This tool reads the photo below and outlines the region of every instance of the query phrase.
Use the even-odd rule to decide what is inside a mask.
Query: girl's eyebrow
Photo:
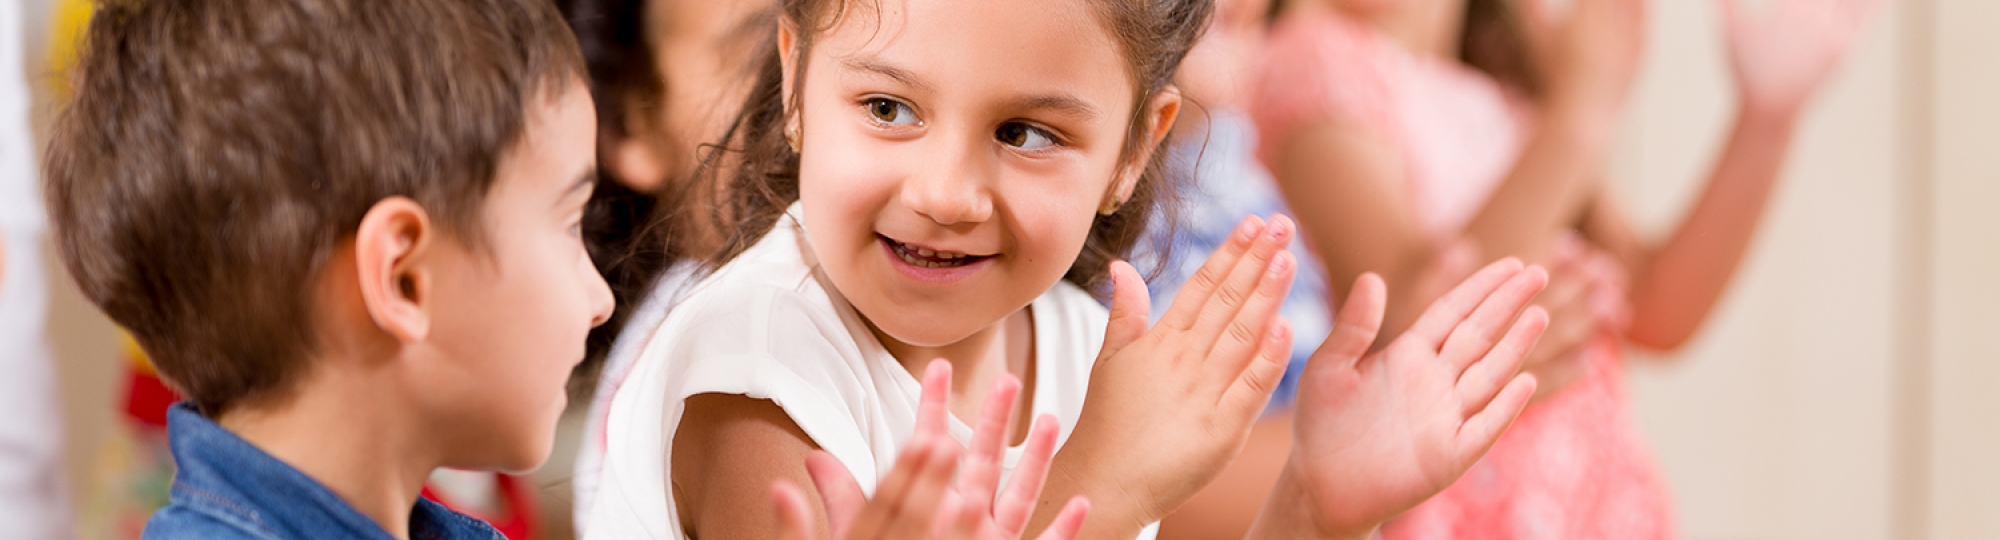
[[[1099,116],[1099,110],[1084,100],[1066,93],[1031,95],[1008,100],[1007,107],[1013,110],[1050,110],[1060,114],[1079,118],[1086,121],[1093,120]],[[912,72],[889,64],[874,58],[859,58],[849,57],[842,60],[842,65],[848,69],[876,74],[924,91],[933,90],[932,86]]]
[[[888,64],[872,58],[849,58],[843,59],[842,65],[849,69],[868,72],[883,76],[908,86],[927,91],[932,90],[932,86],[912,72]]]
[[[1008,105],[1010,109],[1019,110],[1048,110],[1061,114],[1078,118],[1086,121],[1093,120],[1099,115],[1099,111],[1085,100],[1065,93],[1037,95],[1025,96],[1009,100]]]

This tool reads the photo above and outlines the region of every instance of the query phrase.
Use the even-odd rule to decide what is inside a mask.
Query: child
[[[612,299],[584,251],[578,228],[593,180],[595,122],[576,44],[553,9],[540,1],[195,0],[106,4],[88,30],[73,103],[57,122],[49,154],[48,198],[63,259],[89,298],[137,337],[167,380],[188,400],[169,411],[169,434],[178,470],[170,505],[153,516],[144,535],[152,538],[495,538],[494,528],[420,497],[423,481],[438,467],[518,471],[535,468],[547,456],[568,373],[582,356],[585,332],[608,317]],[[907,495],[841,506],[837,515],[854,519],[964,517],[925,509]],[[933,459],[900,469],[913,486],[943,486],[955,471]],[[929,443],[925,456],[949,456]]]
[[[1010,374],[1028,382],[1007,440],[1024,438],[1021,419],[1051,413],[1068,425],[1028,532],[1040,529],[1066,497],[1087,493],[1093,506],[1082,537],[1135,537],[1206,482],[1238,447],[1282,373],[1292,340],[1276,310],[1294,272],[1289,218],[1246,219],[1151,330],[1144,289],[1133,267],[1115,260],[1130,248],[1167,189],[1154,151],[1181,108],[1169,79],[1209,15],[1207,1],[863,2],[781,1],[777,54],[768,57],[728,145],[739,150],[722,215],[741,216],[708,275],[645,336],[637,364],[612,397],[603,477],[587,530],[600,537],[774,537],[779,525],[740,509],[760,503],[772,481],[806,482],[812,469],[798,465],[818,448],[869,487],[918,423],[915,366],[941,356],[957,367],[953,388],[976,389]],[[1365,277],[1345,310],[1350,323],[1329,340],[1302,376],[1297,449],[1258,526],[1265,537],[1368,537],[1375,525],[1456,478],[1532,393],[1533,381],[1512,374],[1546,319],[1536,308],[1509,325],[1546,277],[1541,271],[1501,262],[1473,276],[1385,353],[1363,360],[1382,301],[1380,281]],[[1084,290],[1108,283],[1115,296],[1112,315]],[[956,417],[970,417],[977,391],[949,404]],[[955,422],[952,435],[963,443],[971,430]]]
[[[1424,266],[1430,242],[1464,238],[1489,256],[1537,259],[1588,250],[1584,282],[1630,308],[1584,309],[1574,316],[1611,321],[1575,352],[1527,365],[1547,389],[1491,453],[1461,481],[1384,529],[1387,539],[1460,538],[1672,538],[1668,496],[1629,416],[1618,338],[1653,348],[1675,348],[1688,340],[1720,297],[1745,252],[1773,189],[1801,108],[1844,54],[1877,2],[1776,1],[1770,14],[1752,17],[1735,0],[1722,1],[1740,101],[1734,132],[1699,199],[1678,227],[1659,241],[1640,238],[1596,178],[1637,65],[1645,34],[1645,0],[1597,0],[1571,3],[1566,14],[1552,12],[1550,2],[1483,0],[1313,0],[1296,5],[1274,28],[1255,103],[1265,158],[1293,205],[1326,209],[1302,221],[1334,280],[1373,271],[1396,279]],[[1430,299],[1411,294],[1391,304],[1410,314]],[[1579,230],[1590,245],[1564,238]],[[1517,21],[1510,6],[1527,7]]]

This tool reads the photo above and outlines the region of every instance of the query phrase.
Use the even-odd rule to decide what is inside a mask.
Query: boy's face
[[[431,337],[442,356],[438,373],[427,374],[424,383],[434,390],[423,398],[438,414],[446,467],[524,470],[539,466],[550,450],[555,423],[566,405],[565,381],[582,358],[587,331],[608,319],[614,303],[609,290],[586,253],[579,224],[594,181],[596,119],[591,98],[581,83],[575,83],[553,101],[538,95],[530,99],[525,134],[520,144],[504,156],[482,213],[483,244],[477,247],[452,246],[450,260],[440,265],[434,284]]]

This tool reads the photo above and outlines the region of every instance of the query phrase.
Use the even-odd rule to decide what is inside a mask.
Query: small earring
[[[785,137],[791,149],[795,153],[801,152],[801,136],[799,123],[795,122],[789,122],[785,132]]]
[[[1114,214],[1121,208],[1125,201],[1120,199],[1107,199],[1103,205],[1098,210],[1098,214],[1105,216],[1109,216]]]

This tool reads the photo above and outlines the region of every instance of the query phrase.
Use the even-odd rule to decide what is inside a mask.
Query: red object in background
[[[532,540],[538,527],[539,510],[534,492],[523,478],[506,474],[492,473],[496,476],[498,493],[506,508],[497,516],[469,512],[443,496],[427,484],[421,491],[421,495],[462,513],[486,521],[507,538],[515,540]]]
[[[127,393],[125,397],[124,411],[129,418],[143,425],[158,428],[165,428],[167,411],[172,404],[180,400],[180,396],[168,387],[154,374],[136,369],[128,369]]]

